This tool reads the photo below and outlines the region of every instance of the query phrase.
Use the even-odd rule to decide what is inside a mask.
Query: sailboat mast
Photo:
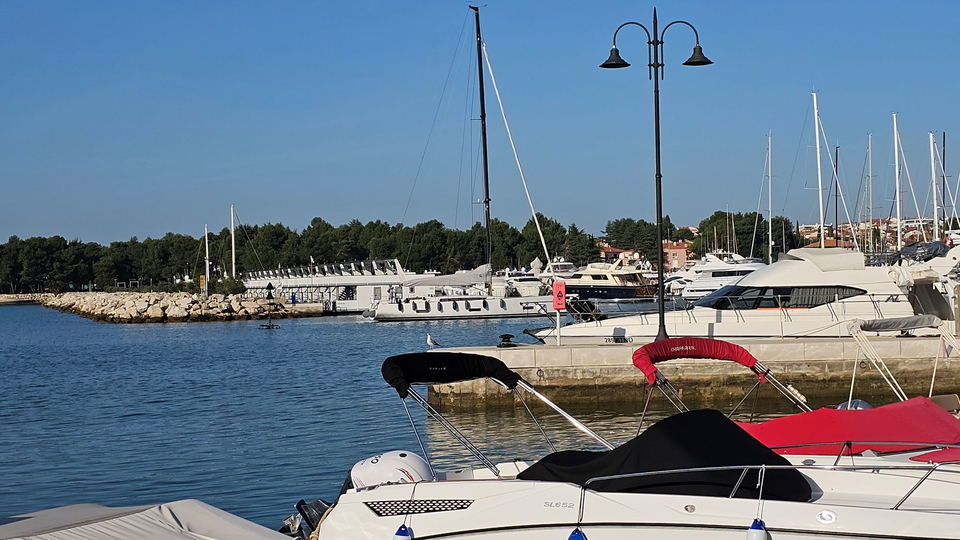
[[[839,223],[839,205],[838,201],[840,188],[839,183],[838,169],[839,151],[839,145],[835,145],[834,170],[835,191],[834,196],[835,215],[834,232],[835,247],[841,247],[840,240],[840,231],[841,231]]]
[[[868,157],[868,170],[866,186],[868,214],[868,224],[867,228],[868,240],[866,243],[869,247],[868,248],[871,253],[875,251],[872,228],[873,222],[873,217],[872,172],[872,132],[868,136],[868,145],[867,149]]]
[[[769,242],[768,257],[770,263],[774,263],[774,248],[773,231],[772,188],[772,131],[768,133],[767,156],[768,186],[768,238]]]
[[[208,229],[205,223],[204,230],[205,252],[205,272],[203,284],[203,294],[205,297],[208,296],[208,287],[210,276],[209,246],[209,242]]]
[[[825,245],[824,231],[825,233],[822,172],[820,141],[820,122],[818,108],[817,93],[812,91],[815,121],[816,149],[817,168],[818,190],[819,212],[819,233],[820,247],[824,249]]]
[[[482,48],[482,37],[480,24],[479,7],[469,6],[475,13],[475,21],[477,41],[477,62],[478,72],[481,138],[484,197],[483,201],[485,217],[486,241],[486,259],[492,270],[492,242],[490,208],[488,157],[484,84]]]
[[[235,233],[235,220],[234,205],[231,205],[230,209],[231,215],[231,252],[232,268],[231,277],[235,279],[236,277],[236,256]]]
[[[931,179],[933,191],[933,236],[935,241],[940,239],[939,228],[939,217],[937,176],[936,171],[936,167],[935,136],[933,132],[929,132],[931,172]]]
[[[896,248],[898,252],[903,247],[902,236],[902,215],[901,192],[900,152],[900,144],[897,123],[897,113],[893,113],[893,118],[895,166],[895,201],[897,224],[897,243]]]

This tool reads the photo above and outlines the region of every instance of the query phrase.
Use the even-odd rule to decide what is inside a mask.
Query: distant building
[[[663,245],[665,268],[666,271],[675,270],[685,267],[691,243],[687,241],[679,241],[675,242],[667,240],[663,240]]]

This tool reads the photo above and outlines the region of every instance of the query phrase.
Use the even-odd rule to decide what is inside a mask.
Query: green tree
[[[535,222],[532,217],[525,225],[521,232],[522,239],[516,250],[518,266],[527,267],[535,258],[539,258],[545,266],[547,262]],[[538,211],[537,215],[547,248],[551,257],[560,256],[565,256],[565,250],[567,231],[558,221],[544,216]]]
[[[600,250],[597,245],[596,240],[593,236],[581,231],[573,222],[568,229],[565,253],[565,259],[579,266],[584,266],[592,262],[598,261],[600,257]]]

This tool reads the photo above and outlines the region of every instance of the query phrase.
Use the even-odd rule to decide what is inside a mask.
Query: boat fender
[[[747,540],[767,540],[768,537],[763,520],[756,518],[748,529],[746,536]]]

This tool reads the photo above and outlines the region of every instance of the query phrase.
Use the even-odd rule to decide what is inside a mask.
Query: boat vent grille
[[[428,499],[424,500],[396,500],[364,502],[378,517],[384,517],[409,514],[418,514],[440,512],[466,509],[475,501],[471,500],[451,499]]]

